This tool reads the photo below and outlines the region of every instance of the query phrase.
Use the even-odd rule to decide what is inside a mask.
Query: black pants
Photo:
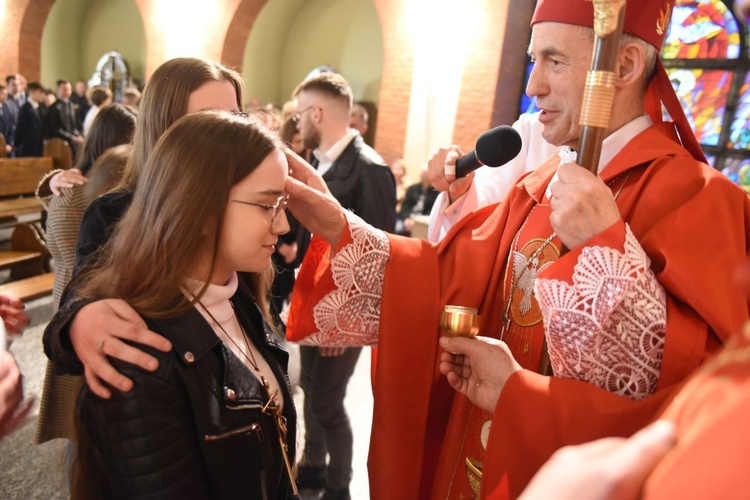
[[[333,489],[348,488],[352,475],[353,435],[349,419],[344,407],[346,390],[362,348],[348,348],[343,355],[334,357],[322,357],[318,347],[300,346],[301,364],[301,376],[300,383],[305,395],[304,405],[305,439],[303,462],[311,466],[326,465],[326,455],[330,457],[327,470],[326,486]]]

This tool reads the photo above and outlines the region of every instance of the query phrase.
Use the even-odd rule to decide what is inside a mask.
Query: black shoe
[[[320,500],[351,500],[349,489],[347,488],[336,490],[326,487],[323,495]]]
[[[305,489],[320,490],[325,488],[326,480],[326,466],[298,465],[297,483],[298,489]]]

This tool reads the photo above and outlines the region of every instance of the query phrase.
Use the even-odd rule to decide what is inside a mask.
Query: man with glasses
[[[293,93],[298,110],[294,115],[305,146],[313,150],[312,164],[318,169],[332,194],[342,205],[375,227],[390,232],[394,232],[396,219],[396,205],[395,182],[389,168],[376,152],[365,144],[360,134],[349,126],[353,99],[350,86],[342,76],[333,72],[323,72],[302,82]],[[323,499],[348,499],[352,470],[352,430],[343,403],[348,383],[362,348],[335,348],[301,347],[301,385],[305,393],[305,451],[298,478],[300,488],[325,489]],[[331,458],[326,468],[326,455]]]

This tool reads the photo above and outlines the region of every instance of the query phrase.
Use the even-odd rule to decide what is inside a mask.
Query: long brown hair
[[[113,104],[101,108],[93,122],[82,148],[82,152],[76,167],[80,169],[83,174],[87,175],[94,163],[107,149],[131,142],[136,125],[137,113],[132,109],[119,104]]]
[[[216,81],[229,81],[235,89],[238,107],[244,102],[242,79],[238,73],[215,62],[197,58],[175,58],[164,63],[156,69],[148,81],[139,104],[139,116],[133,143],[133,151],[126,167],[121,187],[131,190],[136,186],[139,174],[159,138],[174,122],[186,114],[190,94],[207,82]]]
[[[273,151],[282,147],[280,140],[257,120],[217,111],[204,111],[183,117],[175,122],[157,143],[141,172],[131,205],[92,267],[83,274],[80,296],[92,298],[121,298],[140,313],[152,317],[176,316],[184,312],[192,305],[184,297],[182,291],[185,279],[190,276],[200,249],[210,242],[212,263],[218,252],[219,238],[230,189],[254,170]],[[271,323],[267,298],[273,278],[273,268],[242,281],[249,287],[267,320]],[[213,271],[213,264],[208,276],[192,276],[207,283]],[[194,300],[203,296],[204,288]]]

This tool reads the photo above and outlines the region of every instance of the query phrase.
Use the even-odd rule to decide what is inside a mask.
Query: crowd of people
[[[750,456],[749,435],[742,427],[748,405],[749,297],[737,288],[737,268],[749,286],[750,198],[707,164],[658,57],[673,1],[628,0],[622,38],[615,57],[615,99],[596,174],[576,166],[584,85],[594,43],[593,6],[582,0],[537,3],[529,49],[534,65],[526,90],[542,110],[513,124],[523,138],[522,152],[506,167],[455,178],[455,163],[464,152],[455,146],[440,149],[421,171],[420,181],[407,187],[402,159],[388,165],[364,139],[369,127],[367,106],[356,104],[345,77],[332,70],[315,71],[301,81],[283,107],[245,106],[241,76],[220,64],[190,57],[166,61],[150,76],[136,109],[112,101],[107,89],[92,89],[80,127],[69,82],[58,83],[58,106],[47,109],[44,128],[82,146],[75,170],[49,173],[36,193],[48,206],[47,232],[56,267],[55,312],[44,333],[47,371],[36,440],[66,438],[76,443],[70,481],[72,498],[292,498],[301,490],[322,491],[322,499],[348,499],[352,472],[352,428],[342,401],[363,346],[372,346],[374,410],[369,467],[372,498],[672,498],[689,497],[741,498],[748,490],[743,468]],[[31,405],[22,403],[20,373],[11,355],[0,353],[0,436],[24,421]],[[300,343],[305,434],[297,451],[297,415],[288,379],[285,340]],[[480,338],[446,337],[438,321],[449,305],[481,316]],[[5,329],[18,334],[28,321],[18,300],[0,296]],[[430,216],[429,241],[408,237],[418,216]],[[31,82],[23,109],[40,107],[45,89]],[[16,83],[2,106],[4,112],[19,103]],[[19,155],[23,146],[12,133],[7,152]]]
[[[70,146],[74,155],[77,154],[100,108],[112,102],[112,91],[106,87],[96,86],[89,88],[86,82],[82,80],[77,81],[74,88],[67,79],[59,79],[54,90],[45,88],[38,82],[28,82],[22,74],[10,74],[5,79],[5,85],[0,84],[0,132],[5,142],[5,157],[37,157],[42,155],[45,141],[49,139],[58,138],[64,139]],[[140,98],[140,92],[134,88],[127,88],[120,104],[136,109]]]

